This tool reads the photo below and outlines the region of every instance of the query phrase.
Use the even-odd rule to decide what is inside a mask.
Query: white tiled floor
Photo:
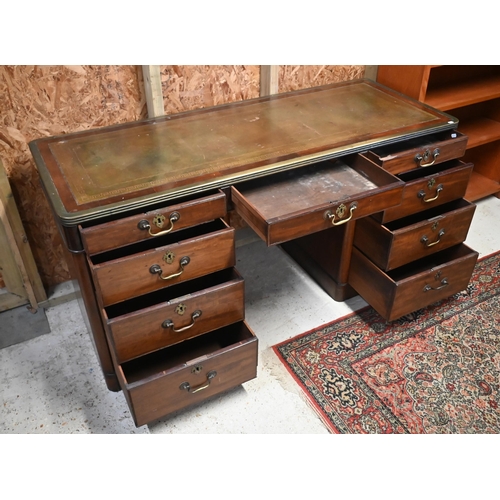
[[[275,344],[349,313],[366,304],[359,296],[342,303],[334,302],[279,248],[267,248],[260,240],[237,247],[237,267],[245,278],[246,294],[246,318],[259,339],[259,362],[257,378],[223,395],[194,408],[183,411],[148,426],[135,427],[122,393],[107,391],[91,342],[76,300],[46,310],[52,332],[29,341],[0,350],[0,434],[148,433],[157,434],[328,434],[326,429],[270,348]],[[500,200],[495,197],[479,202],[466,243],[484,256],[500,249],[500,232],[498,224]]]

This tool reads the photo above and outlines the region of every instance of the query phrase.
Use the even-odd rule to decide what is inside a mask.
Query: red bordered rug
[[[370,307],[310,331],[273,347],[278,356],[303,390],[329,430],[335,433],[411,433],[415,434],[500,433],[500,252],[478,261],[467,290],[394,322],[386,322]]]

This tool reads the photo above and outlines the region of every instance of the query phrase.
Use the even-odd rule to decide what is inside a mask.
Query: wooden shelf
[[[468,136],[468,142],[467,147],[472,148],[495,141],[500,139],[500,122],[484,117],[477,118],[460,121],[458,127],[459,131]]]
[[[468,137],[467,149],[463,160],[472,162],[474,166],[466,196],[466,200],[473,201],[492,195],[500,196],[500,66],[482,65],[461,66],[455,65],[429,66],[379,66],[377,78],[385,85],[438,109],[445,111],[459,119],[458,130]]]
[[[460,81],[434,88],[428,88],[424,102],[436,108],[444,111],[473,104],[500,97],[500,75],[473,80]]]
[[[468,201],[473,202],[491,195],[495,194],[500,193],[500,185],[499,183],[480,174],[475,171],[473,171],[471,175],[465,196],[465,199]]]

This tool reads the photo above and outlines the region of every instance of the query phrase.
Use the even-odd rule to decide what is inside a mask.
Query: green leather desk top
[[[30,146],[46,192],[60,224],[70,227],[80,223],[182,196],[189,195],[354,152],[442,130],[455,128],[458,122],[455,118],[393,92],[367,80],[357,80],[167,116],[33,141]]]

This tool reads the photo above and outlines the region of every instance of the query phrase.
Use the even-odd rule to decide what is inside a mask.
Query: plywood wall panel
[[[40,188],[39,178],[27,142],[40,137],[63,134],[147,117],[140,67],[132,66],[0,66],[0,155],[3,160],[26,232],[44,285],[48,287],[71,278],[64,255],[60,237],[54,224],[48,204]]]
[[[316,65],[287,65],[280,66],[278,76],[278,90],[280,93],[328,84],[356,79],[364,77],[365,66],[355,65],[326,65],[322,66]]]
[[[161,74],[165,113],[170,114],[195,109],[203,108],[221,104],[259,97],[260,66],[210,65],[194,65],[192,66],[161,66]]]

